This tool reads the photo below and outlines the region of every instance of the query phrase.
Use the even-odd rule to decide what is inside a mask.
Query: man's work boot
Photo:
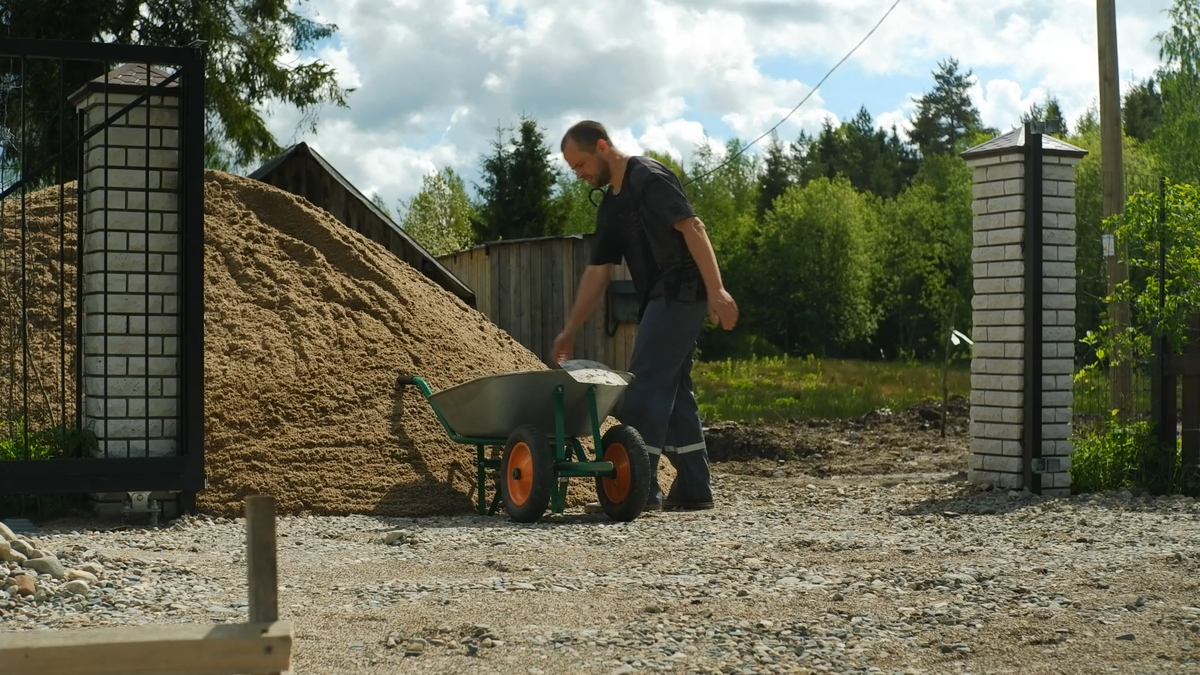
[[[706,448],[683,453],[673,453],[670,458],[676,470],[676,475],[667,496],[662,503],[663,510],[701,510],[712,509],[714,505],[711,487],[711,477]]]
[[[658,511],[663,509],[663,498],[658,477],[658,471],[661,455],[655,454],[650,454],[650,479],[646,503],[643,509],[645,511]]]

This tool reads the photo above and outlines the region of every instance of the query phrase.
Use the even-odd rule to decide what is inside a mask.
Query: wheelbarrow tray
[[[600,368],[580,368],[569,370],[556,369],[512,372],[480,377],[433,393],[429,399],[454,431],[463,437],[505,439],[520,425],[534,425],[548,434],[556,432],[555,391],[557,387],[563,387],[565,436],[589,437],[593,434],[587,393],[590,386],[595,386],[596,410],[600,422],[607,418],[619,401],[633,377],[631,373]]]

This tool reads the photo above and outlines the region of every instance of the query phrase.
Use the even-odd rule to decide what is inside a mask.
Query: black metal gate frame
[[[205,488],[204,456],[203,319],[204,206],[203,201],[204,137],[204,54],[200,46],[174,47],[1,38],[0,57],[68,61],[91,61],[105,63],[155,63],[176,65],[178,71],[166,81],[152,87],[127,106],[63,149],[62,153],[22,177],[18,183],[3,192],[4,197],[25,186],[26,182],[73,152],[80,152],[87,140],[179,78],[181,86],[180,127],[180,241],[179,245],[180,285],[180,398],[177,454],[171,457],[69,458],[0,462],[0,494],[26,495],[146,491],[181,492],[181,510],[195,511],[195,493]],[[78,250],[81,258],[83,220],[79,219]],[[81,380],[77,380],[75,409],[79,410]],[[77,359],[82,360],[83,343],[77,343]]]

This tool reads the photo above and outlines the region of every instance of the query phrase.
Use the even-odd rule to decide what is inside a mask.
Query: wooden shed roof
[[[570,233],[572,234],[555,235],[497,240],[479,243],[466,248],[456,250],[438,256],[439,259],[450,258],[469,251],[495,248],[500,246],[549,242],[570,239],[581,239],[592,236],[594,233]]]
[[[305,142],[301,142],[292,146],[276,157],[264,164],[248,176],[252,179],[267,182],[266,178],[291,159],[298,156],[305,156],[313,160],[351,195],[362,203],[366,209],[379,218],[390,228],[408,245],[418,252],[421,257],[435,267],[443,278],[434,281],[461,298],[474,298],[474,292],[435,257],[409,235],[371,200],[360,191],[325,159]]]

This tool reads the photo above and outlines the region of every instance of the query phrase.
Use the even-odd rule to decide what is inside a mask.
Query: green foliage
[[[1022,114],[1020,120],[1021,124],[1025,124],[1031,122],[1056,122],[1061,125],[1060,129],[1063,130],[1050,135],[1058,137],[1063,136],[1062,131],[1066,130],[1066,121],[1063,115],[1060,102],[1055,95],[1047,98],[1046,104],[1036,103],[1033,104],[1028,112]]]
[[[930,356],[939,352],[951,325],[969,331],[972,293],[971,256],[972,244],[971,171],[959,157],[935,156],[928,159],[912,186],[896,199],[882,204],[880,242],[876,252],[881,260],[879,281],[875,287],[875,301],[883,317],[879,333],[892,337],[890,348]]]
[[[1122,106],[1123,126],[1125,134],[1143,143],[1152,140],[1162,123],[1163,98],[1156,86],[1155,78],[1151,77],[1135,85],[1127,94]]]
[[[29,429],[24,418],[16,421],[8,421],[0,420],[0,461],[27,460],[39,460],[66,457],[84,457],[99,450],[98,441],[94,432],[66,427],[59,427],[38,431]]]
[[[563,223],[562,234],[579,234],[590,233],[595,230],[597,208],[589,200],[592,188],[588,183],[576,179],[566,171],[562,171],[557,178],[558,190],[553,199],[553,204]],[[598,204],[600,195],[597,193],[594,198]]]
[[[1128,302],[1133,313],[1131,325],[1122,333],[1112,336],[1107,316],[1099,331],[1088,333],[1082,341],[1094,349],[1096,361],[1087,365],[1084,370],[1136,360],[1149,356],[1152,336],[1159,335],[1167,339],[1167,350],[1178,351],[1187,339],[1188,322],[1200,312],[1200,189],[1193,185],[1167,183],[1163,196],[1141,190],[1130,196],[1122,213],[1112,218],[1117,244],[1128,252],[1124,260],[1130,270],[1129,279],[1117,285],[1113,295],[1114,299]],[[1165,273],[1162,277],[1164,299],[1160,309],[1159,266],[1160,250],[1165,251]]]
[[[796,186],[784,193],[763,220],[757,240],[759,284],[776,291],[761,311],[760,317],[785,337],[784,349],[790,353],[827,354],[833,347],[847,345],[866,338],[874,331],[877,318],[871,299],[871,285],[874,279],[873,238],[877,225],[876,214],[867,197],[856,191],[845,178],[814,180],[804,187]]]
[[[767,211],[771,209],[775,201],[791,187],[795,181],[791,158],[788,154],[786,146],[779,141],[777,134],[773,130],[770,142],[764,153],[763,169],[759,177],[757,207],[756,217],[761,219]]]
[[[918,167],[916,153],[902,143],[895,128],[889,133],[875,127],[873,119],[865,108],[861,108],[853,119],[835,128],[827,118],[821,131],[815,139],[803,133],[793,146],[799,182],[804,183],[823,177],[831,179],[840,176],[846,177],[856,189],[883,197],[893,197],[909,184]]]
[[[1064,140],[1088,152],[1075,170],[1077,299],[1076,316],[1076,330],[1078,335],[1100,330],[1107,292],[1105,265],[1102,249],[1102,235],[1106,230],[1103,220],[1102,165],[1102,151],[1099,127],[1085,114],[1078,131]],[[1122,160],[1126,194],[1133,194],[1139,190],[1156,191],[1160,170],[1158,159],[1147,145],[1125,136],[1122,146]]]
[[[222,168],[248,164],[278,155],[282,149],[267,127],[261,111],[267,103],[292,104],[301,110],[307,130],[315,132],[321,107],[330,102],[344,108],[350,90],[338,87],[334,69],[319,60],[287,63],[284,58],[290,51],[302,52],[335,34],[336,25],[316,23],[300,13],[300,4],[281,0],[219,0],[122,2],[115,0],[48,2],[41,0],[9,0],[0,14],[0,32],[7,36],[92,42],[99,41],[153,45],[185,46],[196,40],[206,40],[206,148],[209,165]],[[6,104],[0,106],[0,128],[20,135],[19,122],[23,111],[27,118],[25,157],[28,166],[36,166],[57,153],[61,139],[70,142],[76,133],[73,114],[68,114],[66,128],[60,128],[56,115],[62,105],[58,61],[36,59],[30,62],[25,81],[21,83],[20,60],[8,60],[0,77],[15,86],[4,88]],[[69,93],[103,73],[103,63],[69,62],[66,66],[64,88]]]
[[[706,225],[718,255],[723,256],[740,240],[738,222],[740,216],[746,215],[753,219],[758,201],[759,166],[755,155],[744,151],[722,168],[714,172],[716,168],[744,147],[740,139],[733,138],[724,145],[724,157],[718,154],[707,139],[697,146],[695,164],[686,174],[685,189],[697,214]]]
[[[888,363],[819,358],[809,355],[801,358],[784,356],[763,358],[731,359],[698,363],[694,371],[698,404],[705,419],[756,422],[814,418],[837,419],[856,417],[880,408],[902,409],[923,400],[941,397],[941,364],[892,362]],[[968,396],[970,389],[970,371],[963,364],[955,364],[950,368],[947,380],[951,396]]]
[[[478,216],[473,222],[477,240],[483,242],[563,234],[565,213],[554,204],[554,196],[559,177],[550,161],[551,149],[546,142],[544,132],[532,117],[522,116],[515,137],[510,130],[508,138],[503,137],[503,129],[498,128],[491,153],[482,160],[482,185],[478,187],[481,203],[478,207]]]
[[[973,74],[971,70],[960,72],[958,60],[952,58],[939,62],[939,68],[934,73],[934,88],[916,100],[916,112],[910,137],[924,158],[939,154],[956,154],[972,146],[981,134],[985,136],[995,135],[995,131],[984,128],[978,110],[970,100],[969,91]]]
[[[1075,436],[1070,471],[1073,491],[1080,493],[1130,489],[1144,490],[1154,495],[1173,494],[1200,495],[1200,487],[1194,479],[1188,478],[1182,466],[1181,442],[1172,447],[1160,443],[1152,423],[1145,421],[1122,423],[1113,410],[1111,421],[1095,429]]]
[[[423,176],[421,190],[409,200],[400,204],[401,227],[433,255],[437,256],[470,247],[475,243],[471,222],[473,213],[462,179],[449,167],[440,171]]]
[[[1110,219],[1119,249],[1124,249],[1130,278],[1116,286],[1112,299],[1129,302],[1132,312],[1131,326],[1114,336],[1106,316],[1098,331],[1087,333],[1081,341],[1092,348],[1093,360],[1085,364],[1076,375],[1077,389],[1080,384],[1105,380],[1103,368],[1125,362],[1144,360],[1151,354],[1151,338],[1163,336],[1167,352],[1177,352],[1189,338],[1188,324],[1200,311],[1200,188],[1168,182],[1161,196],[1141,189],[1129,197],[1122,213]],[[1071,466],[1073,486],[1082,491],[1138,487],[1159,495],[1168,492],[1197,492],[1197,486],[1181,470],[1181,445],[1169,449],[1160,445],[1152,422],[1125,423],[1117,417],[1119,411],[1112,411],[1112,421],[1077,436]],[[1165,273],[1159,276],[1161,253]]]
[[[1173,25],[1156,36],[1162,61],[1158,74],[1162,92],[1162,123],[1156,134],[1155,146],[1162,159],[1168,177],[1178,182],[1200,182],[1200,105],[1200,18],[1200,0],[1176,0],[1169,12]]]

